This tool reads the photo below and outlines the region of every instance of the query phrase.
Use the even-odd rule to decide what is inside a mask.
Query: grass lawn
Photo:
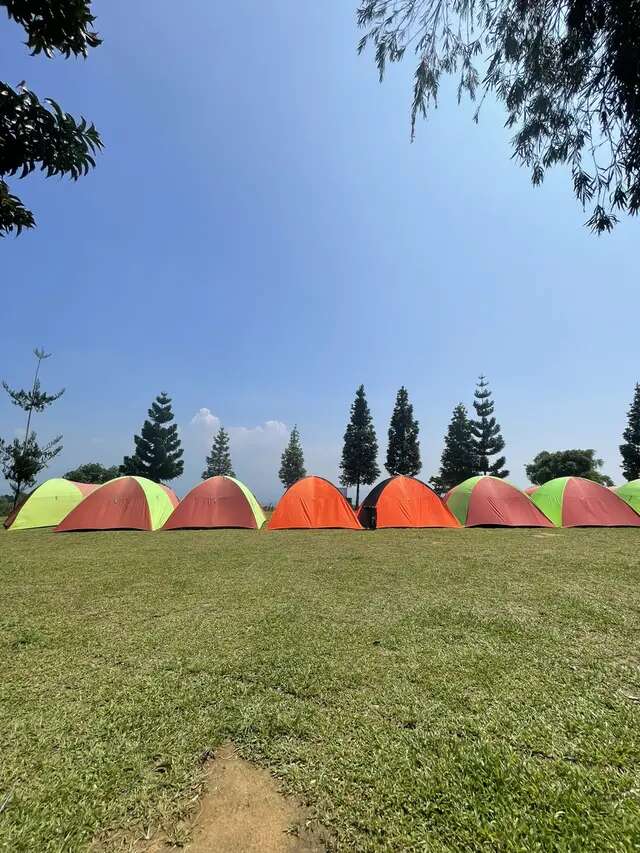
[[[162,826],[180,842],[178,821],[201,770],[201,759],[224,740],[232,739],[247,757],[266,765],[332,832],[338,849],[350,851],[623,851],[640,849],[640,536],[637,530],[476,530],[455,531],[305,532],[216,532],[56,534],[45,531],[0,533],[0,847],[1,851],[83,851],[100,832]]]

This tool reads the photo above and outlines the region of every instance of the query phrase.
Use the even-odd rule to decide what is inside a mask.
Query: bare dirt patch
[[[328,833],[311,820],[308,812],[296,802],[279,791],[277,783],[268,771],[240,758],[232,744],[226,744],[218,749],[213,759],[208,762],[204,788],[196,810],[187,823],[179,828],[179,835],[190,839],[179,847],[187,853],[325,853],[328,848]],[[100,853],[113,850],[126,850],[132,853],[165,853],[176,848],[175,840],[165,833],[158,833],[150,839],[126,839],[121,836],[92,846],[91,853]]]

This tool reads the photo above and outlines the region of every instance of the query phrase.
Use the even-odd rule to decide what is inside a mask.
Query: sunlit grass
[[[287,788],[309,803],[343,850],[426,850],[583,851],[634,850],[640,842],[640,574],[637,530],[475,530],[454,531],[302,532],[203,531],[168,533],[55,534],[44,531],[0,533],[1,624],[0,743],[0,849],[8,851],[80,851],[101,831],[162,825],[170,831],[200,770],[200,758],[226,738],[234,739],[246,756],[269,765]]]

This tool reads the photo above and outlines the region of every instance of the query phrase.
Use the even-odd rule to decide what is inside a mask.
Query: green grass
[[[501,530],[269,533],[249,532],[55,534],[41,531],[0,534],[0,809],[0,850],[9,851],[82,851],[97,833],[162,824],[171,832],[199,775],[202,757],[231,737],[247,757],[269,766],[287,789],[298,795],[333,833],[338,849],[352,851],[619,851],[640,849],[640,539],[636,530],[499,531]]]

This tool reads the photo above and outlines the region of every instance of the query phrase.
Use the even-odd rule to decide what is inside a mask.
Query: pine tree
[[[460,402],[454,409],[445,439],[445,446],[442,454],[439,474],[430,480],[433,487],[439,494],[444,494],[454,487],[478,472],[478,460],[476,454],[471,424],[466,407]]]
[[[628,424],[623,433],[624,442],[620,447],[620,452],[623,460],[622,469],[624,478],[629,481],[640,478],[640,384],[635,384],[634,398],[628,412]]]
[[[171,398],[163,391],[156,399],[148,411],[149,420],[144,421],[140,436],[134,435],[135,451],[133,457],[125,457],[119,472],[124,475],[143,476],[157,483],[169,481],[182,475],[184,467],[182,459],[183,452],[178,434],[177,425],[171,423],[174,419],[171,404]]]
[[[385,467],[391,476],[398,475],[415,476],[421,471],[420,445],[418,440],[419,422],[413,418],[413,407],[409,402],[408,392],[403,385],[398,391],[388,433],[388,441],[387,458]]]
[[[222,476],[235,477],[231,460],[229,439],[229,435],[222,425],[214,437],[210,455],[206,458],[206,469],[202,475],[202,479],[207,479],[216,476]]]
[[[360,485],[370,485],[380,476],[380,470],[377,464],[378,445],[372,418],[366,398],[364,386],[362,385],[357,389],[355,398],[350,410],[350,420],[345,431],[342,458],[340,465],[341,473],[340,481],[344,487],[356,486],[356,505],[359,504],[359,495]]]
[[[304,478],[307,474],[304,464],[304,457],[297,426],[294,426],[291,432],[289,442],[282,455],[281,460],[281,466],[279,472],[279,478],[286,490],[300,479]]]
[[[505,443],[501,435],[500,426],[493,415],[494,411],[494,405],[486,378],[481,374],[475,393],[474,406],[477,418],[471,421],[476,454],[478,459],[478,473],[503,478],[508,477],[509,471],[503,468],[506,462],[506,457],[502,456],[492,462],[489,458],[501,452],[505,448]]]

